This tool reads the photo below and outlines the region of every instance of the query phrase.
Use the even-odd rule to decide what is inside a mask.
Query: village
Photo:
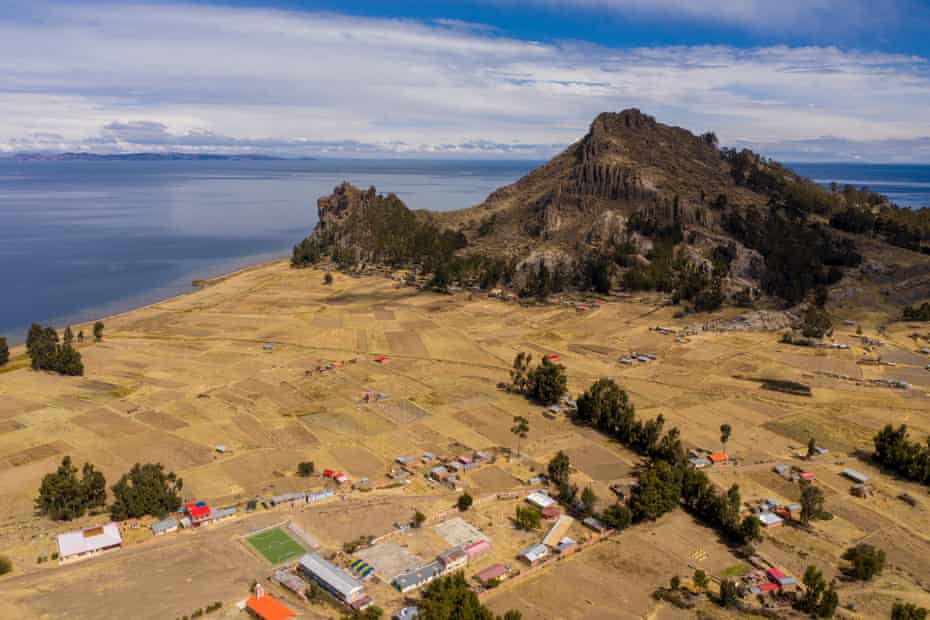
[[[716,331],[677,318],[649,297],[618,296],[533,307],[500,297],[418,294],[386,277],[339,277],[333,288],[273,264],[108,322],[108,337],[84,353],[100,371],[70,383],[29,372],[2,375],[0,413],[17,424],[0,436],[6,468],[0,469],[4,506],[0,534],[17,570],[0,581],[3,614],[90,618],[100,600],[131,617],[332,617],[381,610],[385,617],[414,618],[420,594],[442,576],[463,572],[480,600],[499,613],[515,607],[527,617],[546,617],[558,596],[562,617],[582,618],[594,607],[606,617],[638,617],[663,604],[652,596],[677,576],[692,591],[688,604],[711,605],[722,582],[734,580],[743,605],[755,609],[791,609],[808,564],[836,576],[844,548],[865,540],[883,545],[894,568],[874,585],[845,585],[841,590],[847,615],[891,605],[880,586],[887,581],[921,601],[923,555],[930,547],[919,525],[930,522],[919,487],[890,477],[856,454],[890,418],[887,406],[908,413],[912,428],[926,429],[926,357],[911,347],[907,325],[882,333],[883,366],[859,363],[871,353],[858,345],[854,332],[868,317],[838,328],[836,340],[851,348],[783,346],[772,332]],[[682,430],[689,466],[704,472],[721,490],[739,484],[742,516],[756,515],[763,529],[752,551],[731,547],[683,510],[617,532],[597,517],[630,494],[643,465],[643,457],[576,420],[577,398],[594,380],[607,375],[627,389],[641,418],[657,416]],[[184,504],[166,517],[113,522],[102,514],[52,526],[29,515],[38,480],[67,453],[99,462],[109,477],[139,460],[163,462],[184,479]],[[499,388],[521,350],[566,368],[569,390],[556,405],[540,406]],[[595,496],[593,511],[563,500],[546,467],[560,450],[571,459],[570,481]],[[800,497],[804,483],[821,489],[829,519],[804,520]],[[539,524],[526,530],[515,517],[520,507],[538,515]],[[38,380],[51,396],[47,404],[29,399]],[[906,381],[911,389],[888,390],[876,381]],[[100,594],[90,599],[75,594],[93,582]],[[703,588],[691,582],[696,570],[709,576]],[[514,433],[514,417],[525,418],[527,431]],[[173,590],[170,600],[154,595],[159,587]],[[723,424],[732,428],[727,441],[720,441]]]

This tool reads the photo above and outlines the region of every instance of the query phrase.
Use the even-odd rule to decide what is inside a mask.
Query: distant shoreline
[[[258,154],[230,154],[173,152],[163,153],[150,152],[103,154],[87,152],[67,152],[65,153],[15,153],[11,155],[0,157],[0,161],[15,161],[19,162],[40,161],[140,161],[144,162],[163,161],[313,161],[318,158],[306,157],[288,158],[270,155]]]

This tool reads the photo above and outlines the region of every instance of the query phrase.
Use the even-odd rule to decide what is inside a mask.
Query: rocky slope
[[[865,237],[847,232],[848,212],[881,208],[875,195],[826,191],[775,163],[750,153],[720,150],[712,133],[699,136],[681,128],[664,125],[636,109],[599,115],[581,140],[513,184],[494,191],[481,205],[455,212],[409,211],[397,197],[344,184],[318,202],[319,224],[312,235],[295,250],[295,265],[311,262],[318,253],[329,254],[343,265],[369,261],[419,265],[425,272],[441,271],[443,277],[486,286],[504,284],[534,295],[570,288],[661,290],[700,306],[713,307],[726,300],[744,303],[761,297],[796,304],[816,290],[831,286],[841,298],[863,286],[850,286],[849,278],[880,277],[886,290],[896,290],[894,273],[900,268],[910,276],[930,272],[927,256],[894,248],[873,234]],[[826,225],[839,212],[844,213],[843,232]]]

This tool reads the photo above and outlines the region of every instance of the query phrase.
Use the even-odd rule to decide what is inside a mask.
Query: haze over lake
[[[452,161],[292,160],[288,161],[40,162],[0,161],[0,291],[0,334],[20,344],[31,321],[62,325],[97,318],[190,290],[192,280],[212,277],[265,260],[288,256],[291,246],[309,233],[316,222],[316,200],[344,180],[398,194],[410,207],[449,211],[480,203],[494,189],[515,181],[539,163],[530,161]],[[930,165],[798,164],[792,168],[827,185],[830,180],[868,186],[904,206],[930,206]]]

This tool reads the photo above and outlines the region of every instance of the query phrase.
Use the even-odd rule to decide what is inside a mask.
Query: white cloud
[[[661,120],[699,131],[714,129],[725,143],[748,142],[756,145],[813,139],[826,135],[853,141],[890,141],[906,157],[909,139],[930,135],[930,71],[924,58],[819,48],[773,47],[743,50],[726,47],[673,47],[618,50],[576,43],[545,44],[505,38],[472,25],[455,22],[432,23],[208,6],[79,4],[32,4],[30,21],[0,20],[0,150],[71,150],[122,151],[159,150],[254,151],[287,154],[348,153],[450,154],[466,156],[545,157],[582,135],[597,112],[638,106]],[[926,159],[926,151],[915,150],[915,157]]]

